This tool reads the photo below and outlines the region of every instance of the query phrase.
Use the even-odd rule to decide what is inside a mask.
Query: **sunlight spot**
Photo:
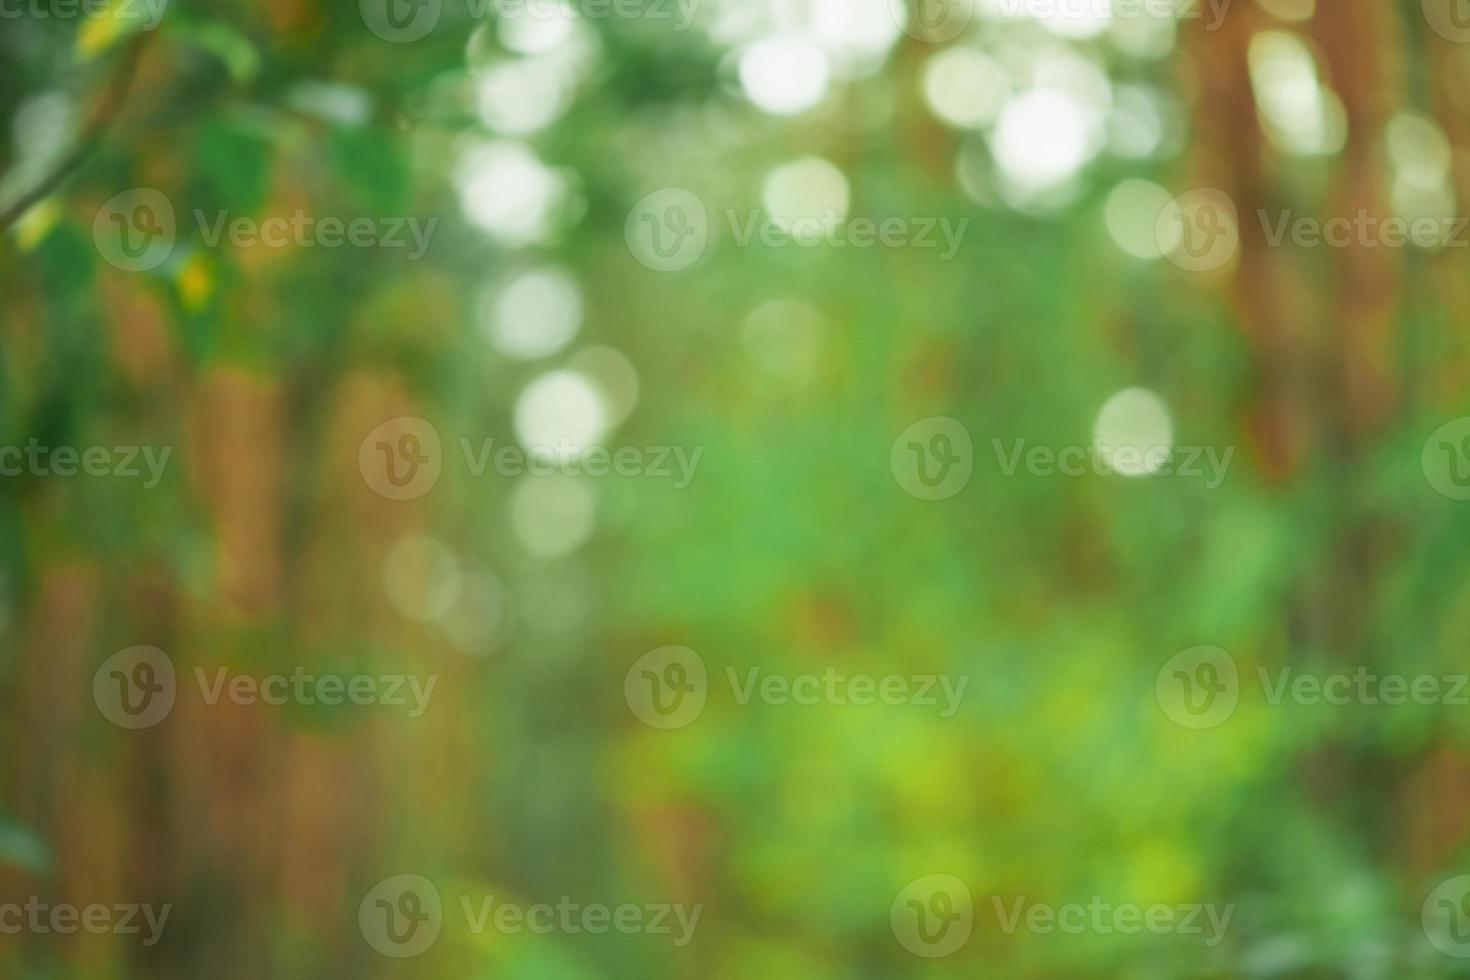
[[[542,375],[530,382],[519,396],[514,409],[514,423],[518,439],[528,452],[540,452],[557,461],[578,457],[603,438],[609,426],[609,415],[601,395],[593,383],[580,373],[568,370],[557,370]]]
[[[1171,417],[1163,401],[1152,391],[1137,386],[1123,390],[1112,396],[1100,409],[1094,425],[1093,445],[1104,465],[1113,471],[1128,477],[1140,477],[1156,473],[1164,468],[1172,451],[1173,433]]]
[[[579,330],[583,315],[583,303],[580,290],[575,280],[566,270],[556,267],[544,267],[523,273],[495,294],[485,309],[483,326],[492,344],[507,356],[521,360],[532,360],[553,354],[569,343]]]
[[[382,585],[390,601],[400,614],[410,619],[429,621],[443,617],[458,599],[461,589],[461,572],[458,560],[452,551],[437,539],[421,535],[403,537],[391,547],[385,556],[382,568]]]

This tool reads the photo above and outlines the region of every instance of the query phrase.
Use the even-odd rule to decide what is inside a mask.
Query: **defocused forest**
[[[1448,0],[909,0],[0,0],[0,976],[25,979],[500,978],[1437,978],[1469,975],[1470,797],[1470,367],[1470,2]],[[470,909],[494,902],[700,907],[693,931],[477,928]],[[1224,931],[1007,928],[1011,905],[1230,906]],[[160,933],[8,925],[6,904],[169,906]],[[941,678],[923,698],[796,697],[796,677]],[[1434,678],[1436,694],[1315,698],[1277,678]],[[251,696],[263,677],[361,679],[365,696]],[[924,923],[967,903],[964,936],[936,947]],[[396,947],[395,915],[438,929],[422,950]]]

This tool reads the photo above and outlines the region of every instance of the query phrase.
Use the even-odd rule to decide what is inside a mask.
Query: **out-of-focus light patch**
[[[738,74],[742,87],[748,99],[762,110],[775,115],[795,115],[816,105],[826,93],[829,77],[829,67],[826,53],[811,41],[793,34],[762,39],[747,46],[739,57]]]
[[[16,110],[12,123],[12,131],[18,158],[29,161],[46,161],[58,155],[69,145],[75,125],[75,104],[66,93],[55,90],[47,90],[25,99]]]
[[[1290,22],[1304,22],[1310,20],[1315,14],[1315,0],[1256,0],[1257,4],[1265,11],[1278,19]]]
[[[1444,184],[1449,176],[1452,159],[1452,148],[1444,132],[1436,122],[1420,114],[1402,110],[1390,119],[1385,132],[1385,146],[1390,164],[1397,178],[1425,187],[1436,187]]]
[[[383,588],[391,603],[400,614],[408,618],[421,621],[439,620],[449,612],[461,595],[462,581],[460,564],[454,553],[436,538],[412,534],[401,539],[392,546],[384,557],[381,574]]]
[[[1135,0],[1123,0],[1134,5],[1129,16],[1114,16],[1107,36],[1112,45],[1127,55],[1141,59],[1161,59],[1168,56],[1176,47],[1178,33],[1176,15],[1173,11],[1161,14],[1155,12],[1160,8],[1146,4],[1138,5]],[[1199,9],[1201,17],[1214,17],[1207,8],[1205,0],[1198,0],[1193,9]]]
[[[1112,19],[1112,0],[985,0],[980,7],[981,12],[989,18],[1034,21],[1055,35],[1072,39],[1084,39],[1096,37],[1106,31]]]
[[[567,0],[537,0],[537,2],[513,4],[499,16],[496,22],[500,43],[508,50],[526,54],[534,54],[551,50],[564,42],[571,35],[578,13]]]
[[[463,653],[474,655],[484,655],[494,652],[508,639],[514,624],[513,606],[510,594],[497,576],[485,569],[468,569],[463,572],[459,596],[438,624],[453,645]]]
[[[878,71],[898,38],[907,20],[907,10],[904,0],[810,0],[810,18],[812,35],[830,56],[834,73],[846,78],[864,77]]]
[[[1409,222],[1408,239],[1416,246],[1436,250],[1464,233],[1458,223],[1456,194],[1447,181],[1433,185],[1427,185],[1400,176],[1393,181],[1391,191],[1391,202],[1394,213]]]
[[[465,60],[467,68],[474,73],[498,64],[504,56],[506,50],[497,37],[498,24],[492,21],[484,21],[470,33],[465,49]]]
[[[944,48],[929,58],[924,67],[922,85],[925,98],[932,112],[939,118],[950,125],[963,128],[977,128],[993,121],[1010,92],[1009,76],[994,60],[972,47],[960,45]]]
[[[486,67],[477,77],[477,101],[479,118],[490,129],[501,134],[516,136],[529,134],[545,128],[557,119],[570,102],[570,93],[561,73],[549,59],[523,58]]]
[[[612,347],[597,345],[578,350],[567,362],[568,368],[590,379],[601,395],[607,412],[607,427],[611,429],[623,423],[636,408],[640,393],[640,382],[635,366],[627,357]]]
[[[527,452],[539,452],[557,461],[578,458],[603,438],[610,426],[609,411],[597,386],[583,374],[570,370],[556,370],[542,375],[531,381],[518,397],[514,410],[514,425],[518,439]]]
[[[595,501],[591,491],[581,478],[559,474],[542,477],[527,477],[520,480],[511,492],[509,503],[510,523],[517,538],[528,553],[542,559],[560,558],[574,552],[589,539],[595,527]]]
[[[1056,92],[1066,95],[1085,111],[1093,126],[1089,130],[1090,136],[1097,129],[1112,104],[1112,80],[1101,62],[1091,57],[1084,56],[1065,44],[1041,49],[1032,62],[1028,88]]]
[[[370,120],[374,104],[370,93],[359,87],[343,83],[312,80],[301,82],[291,87],[286,96],[285,102],[295,109],[326,121],[346,126],[362,125]]]
[[[797,386],[808,384],[814,376],[819,360],[826,328],[821,312],[809,302],[790,299],[768,301],[748,313],[742,324],[741,337],[747,355],[762,373],[773,380]]]
[[[565,205],[569,189],[566,177],[544,165],[528,146],[514,141],[474,142],[460,156],[452,176],[467,220],[504,244],[514,246],[529,245],[548,238],[554,229],[556,213]]]
[[[769,218],[786,228],[801,220],[803,226],[814,224],[822,235],[828,234],[846,220],[850,199],[849,184],[842,171],[828,161],[815,157],[806,157],[775,168],[765,177],[762,187],[762,204]]]
[[[994,186],[992,171],[993,165],[988,147],[978,135],[964,141],[956,154],[954,172],[958,186],[969,199],[980,205],[991,208],[998,207],[1000,202]]]
[[[1072,180],[1093,155],[1089,145],[1089,121],[1082,107],[1070,96],[1054,90],[1034,89],[1010,99],[1002,109],[990,141],[996,164],[1007,183],[1023,193],[1058,187]]]
[[[482,326],[493,346],[506,356],[519,360],[532,360],[548,356],[560,350],[574,338],[580,328],[583,316],[583,300],[577,281],[563,268],[545,267],[524,272],[491,296],[483,312]]]
[[[1121,85],[1114,92],[1114,105],[1108,121],[1107,146],[1110,153],[1129,159],[1147,159],[1157,156],[1164,142],[1165,124],[1160,98],[1147,88],[1135,85]]]
[[[1138,386],[1122,390],[1107,400],[1098,412],[1093,428],[1093,446],[1103,464],[1113,471],[1127,477],[1139,477],[1154,474],[1163,469],[1172,451],[1173,431],[1171,416],[1164,402],[1152,391]]]
[[[1126,253],[1137,258],[1148,260],[1157,259],[1177,245],[1172,242],[1160,242],[1156,227],[1158,216],[1171,200],[1171,196],[1165,188],[1146,180],[1129,179],[1121,182],[1109,193],[1104,210],[1105,221],[1110,236],[1116,245]]]
[[[1252,84],[1263,127],[1271,141],[1284,152],[1295,155],[1319,155],[1339,152],[1346,141],[1346,115],[1339,98],[1320,84],[1315,58],[1311,50],[1300,38],[1286,31],[1270,30],[1258,32],[1251,40],[1248,53]]]

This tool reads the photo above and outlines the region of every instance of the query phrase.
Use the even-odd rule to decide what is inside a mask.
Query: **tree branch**
[[[122,53],[82,133],[72,148],[38,184],[0,211],[0,233],[4,232],[33,206],[52,193],[83,164],[105,137],[122,109],[133,81],[144,48],[151,35],[150,31],[141,31],[131,39]]]

